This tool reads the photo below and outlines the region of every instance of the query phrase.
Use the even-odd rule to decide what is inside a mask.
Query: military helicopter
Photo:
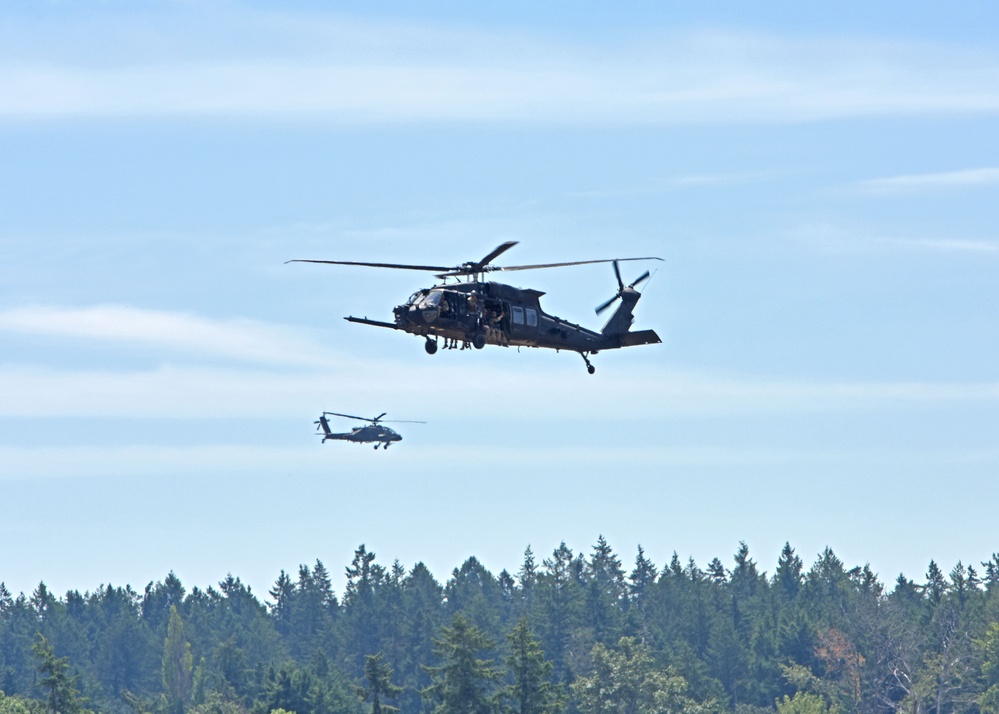
[[[358,443],[369,443],[376,442],[373,448],[377,450],[381,445],[386,451],[391,442],[402,441],[402,436],[392,429],[382,425],[382,418],[387,413],[383,413],[372,419],[361,417],[324,411],[316,422],[318,432],[322,433],[322,444],[327,440],[343,440]],[[327,416],[336,416],[370,423],[355,427],[348,433],[333,433],[327,420]],[[422,421],[390,420],[394,423],[427,423]]]
[[[504,267],[492,265],[492,261],[518,243],[509,240],[497,247],[480,260],[451,267],[444,266],[301,259],[286,261],[424,271],[433,272],[444,283],[416,291],[404,304],[394,307],[394,323],[351,316],[343,318],[350,322],[398,330],[424,337],[426,353],[433,355],[438,351],[440,338],[445,349],[473,347],[480,350],[486,345],[544,348],[579,352],[590,374],[596,372],[588,357],[600,351],[662,342],[654,330],[630,331],[633,320],[633,311],[641,295],[635,288],[651,275],[647,270],[628,286],[623,283],[618,262],[642,260],[663,260],[656,257],[605,259]],[[495,271],[516,271],[590,264],[612,263],[619,288],[614,296],[595,309],[598,315],[620,299],[621,303],[599,333],[543,312],[539,300],[545,292],[481,280],[484,274]],[[448,285],[448,278],[454,278],[456,282]]]

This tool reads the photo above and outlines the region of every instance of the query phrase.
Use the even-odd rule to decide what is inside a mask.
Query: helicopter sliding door
[[[537,308],[518,305],[510,305],[509,311],[510,319],[509,325],[511,342],[532,342],[537,340],[539,319]]]

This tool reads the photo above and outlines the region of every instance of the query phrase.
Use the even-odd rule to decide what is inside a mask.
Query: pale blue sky
[[[742,3],[533,4],[351,3],[150,2],[14,2],[0,10],[0,577],[16,593],[44,581],[57,592],[126,583],[139,587],[174,570],[187,585],[208,586],[232,571],[263,597],[279,573],[320,558],[337,574],[362,542],[384,562],[426,562],[441,580],[472,554],[494,571],[518,569],[526,545],[544,558],[562,541],[587,553],[601,533],[629,565],[640,543],[653,560],[730,558],[742,540],[765,571],[788,540],[808,564],[827,545],[850,565],[870,564],[889,584],[899,572],[920,580],[929,561],[977,563],[999,549],[995,508],[999,454],[999,276],[999,8],[984,2],[953,6],[849,3],[826,9],[781,2],[750,10]],[[577,355],[495,349],[427,356],[417,338],[343,322],[348,313],[381,319],[428,279],[420,273],[284,264],[290,257],[455,264],[480,257],[506,239],[521,242],[498,262],[512,264],[658,254],[636,314],[637,329],[656,328],[665,344],[597,355],[591,377]],[[616,287],[611,269],[600,265],[511,274],[510,283],[544,290],[547,311],[596,328],[603,322],[592,312]],[[406,439],[386,452],[316,439],[312,422],[322,409],[429,421],[399,428]]]

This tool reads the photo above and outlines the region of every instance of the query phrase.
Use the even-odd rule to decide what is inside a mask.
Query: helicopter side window
[[[538,324],[538,320],[537,311],[532,308],[526,308],[526,322],[529,327],[536,327]]]
[[[512,320],[513,324],[520,325],[524,325],[524,308],[517,306],[512,306]]]

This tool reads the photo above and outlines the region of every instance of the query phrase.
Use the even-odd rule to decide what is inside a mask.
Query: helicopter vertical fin
[[[625,294],[622,298],[622,303],[618,308],[602,330],[602,335],[618,347],[626,347],[661,343],[661,339],[655,331],[650,329],[633,332],[629,331],[633,321],[632,313],[639,296],[637,292],[632,291],[631,295]]]
[[[641,295],[635,287],[650,277],[651,273],[647,270],[627,287],[623,282],[616,259],[612,264],[619,289],[615,295],[595,309],[598,314],[610,307],[616,299],[622,302],[600,332],[603,336],[611,340],[616,340],[621,347],[645,344],[657,343],[661,341],[656,333],[650,329],[636,333],[631,333],[630,329],[634,319],[633,312]]]
[[[629,331],[633,322],[633,311],[637,303],[640,296],[634,289],[627,291],[623,291],[620,295],[621,303],[617,308],[611,317],[600,332],[605,336],[623,335]]]
[[[324,433],[324,439],[332,437],[332,432],[328,423],[326,416],[325,415],[321,415],[318,421]]]

